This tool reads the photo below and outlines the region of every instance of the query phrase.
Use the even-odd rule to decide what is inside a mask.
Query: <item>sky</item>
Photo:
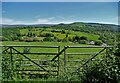
[[[4,2],[118,2],[120,0],[1,0]]]
[[[2,5],[2,19],[3,19],[2,23],[5,24],[52,24],[65,23],[82,22],[92,22],[97,23],[114,24],[118,24],[118,3],[116,2],[3,2]]]

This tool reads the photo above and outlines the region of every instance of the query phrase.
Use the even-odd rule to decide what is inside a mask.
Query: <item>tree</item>
[[[65,30],[62,30],[61,33],[64,34],[65,34]]]
[[[50,42],[55,40],[50,37],[47,37],[42,40],[44,41],[49,41]]]
[[[87,44],[89,43],[85,40],[80,40],[79,43],[82,44]]]
[[[88,40],[87,37],[83,36],[82,37],[81,35],[80,40]]]
[[[102,45],[102,42],[100,41],[95,41],[95,45]]]
[[[73,41],[74,41],[77,42],[75,41],[79,42],[79,35],[78,37],[77,35],[73,37]]]
[[[32,32],[28,32],[27,36],[30,37],[32,37]]]

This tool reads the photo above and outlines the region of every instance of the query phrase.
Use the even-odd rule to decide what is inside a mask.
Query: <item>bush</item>
[[[79,36],[75,35],[77,36],[74,36],[72,40],[76,42],[79,42],[80,41]]]
[[[61,33],[64,34],[66,33],[65,30],[62,30]]]
[[[73,40],[73,38],[72,37],[68,37],[68,40],[72,42]]]
[[[68,38],[65,38],[61,41],[64,42],[68,42],[69,41]]]
[[[19,72],[15,70],[18,69],[19,70],[21,65],[23,61],[22,62],[23,58],[20,56],[16,56],[20,58],[18,59],[22,61],[17,62],[19,61],[15,61],[18,60],[17,58],[13,58],[16,60],[12,61],[14,63],[11,63],[10,56],[9,54],[4,54],[2,57],[2,79],[5,80],[12,80],[21,79],[21,76],[23,75],[18,74]]]
[[[72,73],[68,72],[70,73],[65,73],[59,76],[59,80],[70,82],[75,81],[81,83],[119,83],[120,79],[120,68],[119,63],[120,65],[120,60],[116,57],[114,56],[110,50],[109,51],[108,49],[107,54],[106,56],[102,56],[99,58],[95,58],[95,60],[93,61],[91,61],[85,65],[81,68],[77,69],[77,72]]]
[[[40,37],[53,37],[55,36],[51,33],[44,33],[40,34]]]
[[[42,40],[44,41],[50,41],[48,42],[54,41],[54,39],[50,37],[47,37]]]
[[[3,36],[2,41],[9,41],[9,38],[4,37]]]
[[[102,45],[102,42],[100,41],[95,41],[95,45]]]
[[[87,44],[89,43],[85,40],[80,40],[79,43],[82,44]]]
[[[34,37],[33,42],[38,42],[40,40],[36,38],[35,39]]]
[[[28,42],[33,42],[33,39],[31,38],[29,38],[24,41]]]
[[[88,40],[87,37],[83,36],[82,37],[81,35],[80,40]]]
[[[116,60],[118,59],[113,55],[107,55],[107,56],[102,58],[103,61],[98,61],[100,62],[96,61],[98,62],[95,61],[91,61],[91,63],[87,64],[86,67],[83,68],[84,73],[83,71],[83,73],[82,80],[80,80],[84,83],[118,83],[120,79],[120,74],[119,70],[120,72],[119,65],[115,63],[118,62]]]

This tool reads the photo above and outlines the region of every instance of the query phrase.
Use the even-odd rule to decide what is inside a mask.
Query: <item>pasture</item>
[[[88,45],[76,43],[54,42],[12,42],[8,41],[10,42],[2,42],[2,45],[7,46],[13,46],[17,51],[13,50],[12,52],[13,52],[12,58],[13,56],[13,64],[18,65],[18,68],[16,68],[18,74],[18,71],[20,75],[23,74],[25,75],[22,75],[24,79],[31,80],[36,80],[34,79],[40,80],[44,79],[44,76],[41,77],[39,74],[47,75],[48,73],[45,71],[41,70],[41,68],[37,65],[30,61],[31,60],[43,67],[45,69],[51,71],[49,72],[53,72],[49,74],[55,74],[50,76],[46,80],[52,79],[51,80],[54,78],[54,80],[57,80],[59,76],[69,72],[73,72],[77,69],[81,67],[86,61],[90,59],[95,55],[100,52],[103,48],[88,48],[91,47],[93,47],[93,45]],[[79,46],[84,47],[85,45],[85,48],[71,48],[67,49],[58,56],[53,62],[51,61],[59,52],[65,48],[64,46],[75,46],[75,47]],[[58,46],[61,48],[50,48],[28,47],[30,46],[49,46],[47,47],[54,46]],[[104,54],[106,50],[105,50],[95,58],[99,59],[105,55],[107,54]],[[31,49],[26,53],[25,54],[25,50],[27,50],[27,49]],[[27,60],[22,54],[19,53],[23,53],[27,58],[28,56]],[[58,77],[51,77],[55,75],[57,75]],[[13,76],[14,78],[12,79],[16,79],[18,78]],[[10,57],[10,55],[6,55],[9,57]],[[87,48],[86,46],[87,46],[89,47]],[[17,52],[18,50],[20,52]],[[29,57],[30,60],[28,60]],[[14,47],[15,46],[17,47]],[[9,51],[8,52],[9,54]],[[47,53],[49,54],[46,54]],[[54,54],[51,54],[52,53]]]
[[[64,25],[46,26],[34,27],[36,26],[31,26],[12,28],[3,28],[2,42],[0,42],[2,46],[3,56],[2,60],[3,80],[10,80],[21,81],[19,80],[26,81],[57,81],[77,81],[88,80],[92,78],[92,79],[99,80],[96,75],[97,75],[101,76],[101,80],[105,75],[108,82],[109,81],[109,77],[113,78],[117,75],[116,71],[120,71],[119,70],[116,66],[115,68],[113,63],[118,64],[115,62],[117,62],[113,53],[114,49],[110,46],[108,45],[112,45],[117,42],[115,42],[116,37],[114,31],[111,30],[111,32],[102,26],[94,28],[93,26],[89,26],[85,25],[79,26],[73,23],[73,24]],[[114,69],[115,73],[111,76],[110,72],[114,72]],[[112,66],[113,70],[110,69]],[[113,34],[112,36],[109,34]]]

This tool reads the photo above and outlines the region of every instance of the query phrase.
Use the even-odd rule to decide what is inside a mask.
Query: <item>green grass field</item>
[[[102,49],[101,48],[97,49],[99,48],[70,48],[66,50],[66,67],[67,71],[71,71],[70,72],[75,70],[80,67],[80,66],[86,62],[86,60],[90,59],[91,57],[95,55],[96,54],[88,55],[76,55],[73,53],[85,53],[94,52],[98,52]],[[55,72],[58,68],[58,64],[55,62],[51,62],[52,58],[54,58],[55,55],[44,55],[30,54],[26,54],[24,55],[33,60],[40,65],[41,65],[47,70],[52,71],[54,70]],[[61,50],[65,47],[63,46],[91,46],[93,45],[88,45],[76,43],[72,43],[58,42],[20,42],[9,41],[5,42],[2,42],[2,45],[8,46],[6,45],[34,45],[39,46],[37,45],[46,46],[60,46],[60,50]],[[17,69],[21,70],[41,70],[41,68],[40,68],[30,61],[29,62],[26,58],[19,54],[13,54],[13,59],[17,61],[14,63],[17,64],[22,64],[20,68]],[[30,53],[58,53],[58,49],[52,48],[30,48]],[[59,68],[60,72],[58,73],[62,74],[64,71],[64,54],[63,52],[60,56],[60,70]],[[36,71],[34,72],[30,71],[27,71],[23,73],[38,74],[46,74],[46,72],[40,72]],[[24,47],[21,48],[17,47],[13,47],[17,50],[22,53],[25,49]],[[20,59],[24,60],[21,62],[20,62],[16,60],[21,60]],[[46,80],[51,80],[54,78],[49,78]],[[72,53],[71,55],[67,55],[68,53]],[[98,58],[99,58],[103,55],[99,55]],[[34,78],[37,80],[41,80],[43,79],[38,79]],[[77,62],[77,60],[79,61],[81,62]],[[51,74],[55,74],[54,72]],[[35,79],[33,78],[29,80]],[[27,61],[24,61],[25,59]],[[53,79],[56,80],[56,79],[57,78]],[[28,78],[27,81],[29,78],[28,76]],[[14,50],[13,52],[15,52]]]
[[[77,35],[78,36],[85,36],[90,40],[98,40],[99,36],[100,35],[96,35],[91,33],[87,33],[75,31],[69,30],[65,30],[65,33],[64,34],[59,32],[50,32],[55,29],[50,28],[45,29],[43,28],[38,29],[40,28],[36,29],[31,29],[30,31],[27,29],[22,29],[20,30],[20,34],[22,34],[23,36],[23,34],[27,35],[28,31],[29,32],[36,34],[38,37],[39,34],[50,33],[51,33],[56,37],[60,39],[64,39],[66,37],[66,33],[70,33],[68,35],[68,37],[72,37]],[[63,31],[60,29],[56,29],[58,31]],[[42,37],[41,36],[41,38],[42,38]]]
[[[61,50],[65,47],[63,46],[89,46],[91,45],[87,45],[75,43],[66,43],[60,42],[62,43],[56,42],[2,42],[2,45],[6,45],[4,46],[9,45],[34,45],[38,46],[36,45],[47,46],[60,46],[60,50]],[[82,59],[89,58],[92,56],[86,55],[81,55],[77,56],[79,55],[74,55],[74,53],[88,53],[92,52],[90,53],[94,52],[98,52],[102,49],[100,48],[70,48],[66,50],[66,53],[72,53],[71,57],[70,55],[66,57],[70,60],[77,60]],[[32,53],[36,53],[34,52],[39,53],[58,53],[58,49],[54,48],[30,48],[30,52]],[[46,58],[46,56],[43,57],[44,56],[34,55],[29,55],[30,58],[35,59],[48,59],[50,60],[55,56],[47,56],[48,57]],[[23,52],[25,48],[24,47],[20,48],[16,48],[18,47],[15,48],[21,52]],[[61,59],[65,58],[64,57],[63,55],[64,54],[60,55]]]

